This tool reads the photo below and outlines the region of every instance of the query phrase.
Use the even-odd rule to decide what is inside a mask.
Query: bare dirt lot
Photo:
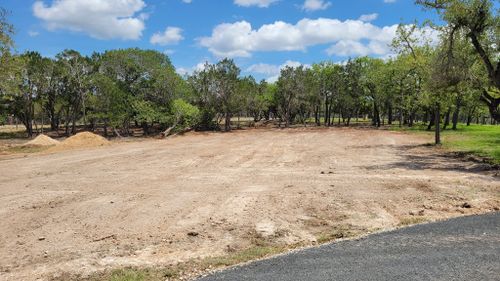
[[[200,257],[219,256],[249,248],[259,239],[277,245],[310,245],[336,238],[430,220],[494,211],[500,207],[500,179],[491,172],[483,172],[483,165],[443,156],[443,151],[422,145],[431,141],[424,137],[386,131],[335,128],[329,129],[253,130],[228,133],[196,133],[169,139],[115,144],[99,148],[51,153],[44,152],[23,157],[2,156],[0,162],[0,280],[45,280],[88,275],[98,271],[126,266],[166,266]]]

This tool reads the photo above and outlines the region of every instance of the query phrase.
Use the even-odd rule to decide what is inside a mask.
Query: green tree
[[[295,67],[288,66],[283,69],[277,82],[276,100],[278,107],[278,114],[280,118],[280,122],[285,121],[285,127],[289,127],[295,118],[301,105],[300,95],[305,92],[305,84],[306,72],[303,66]]]
[[[442,20],[446,21],[451,30],[448,34],[449,47],[454,48],[455,37],[461,34],[466,36],[483,63],[489,79],[489,83],[483,86],[481,100],[489,107],[491,117],[500,122],[500,58],[499,54],[500,38],[499,25],[500,27],[500,17],[491,0],[417,0],[416,3],[426,8],[437,11]]]

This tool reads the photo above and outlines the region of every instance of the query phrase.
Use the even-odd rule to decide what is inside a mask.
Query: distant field
[[[453,151],[464,152],[487,158],[496,164],[500,164],[500,126],[496,125],[473,125],[467,126],[463,124],[459,124],[457,130],[448,129],[442,132],[442,137],[443,147]],[[418,125],[410,129],[406,127],[400,128],[395,126],[391,129],[414,132],[429,135],[433,135],[434,131],[426,131],[427,125]]]

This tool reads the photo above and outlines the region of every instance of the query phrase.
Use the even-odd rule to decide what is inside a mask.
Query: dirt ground
[[[0,165],[0,280],[47,280],[72,275],[87,276],[98,271],[126,266],[165,266],[199,257],[218,256],[251,247],[257,237],[277,245],[312,245],[330,236],[335,238],[335,229],[349,229],[359,234],[418,222],[498,210],[500,206],[500,179],[491,172],[482,171],[485,165],[443,156],[443,151],[422,144],[432,141],[424,137],[380,130],[331,128],[327,129],[253,130],[228,133],[194,133],[169,139],[115,144],[101,148],[51,153],[43,152],[23,157],[1,156]]]

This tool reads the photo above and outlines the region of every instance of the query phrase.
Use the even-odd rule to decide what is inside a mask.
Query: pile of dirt
[[[95,147],[107,145],[109,144],[109,141],[103,137],[89,132],[83,132],[68,138],[62,142],[60,146],[73,147]]]
[[[88,132],[83,132],[75,135],[66,139],[57,146],[50,149],[50,151],[60,151],[72,149],[83,148],[88,148],[104,146],[110,144],[108,140],[101,136]]]
[[[34,139],[23,145],[26,146],[49,146],[58,145],[60,142],[48,136],[41,134]]]

